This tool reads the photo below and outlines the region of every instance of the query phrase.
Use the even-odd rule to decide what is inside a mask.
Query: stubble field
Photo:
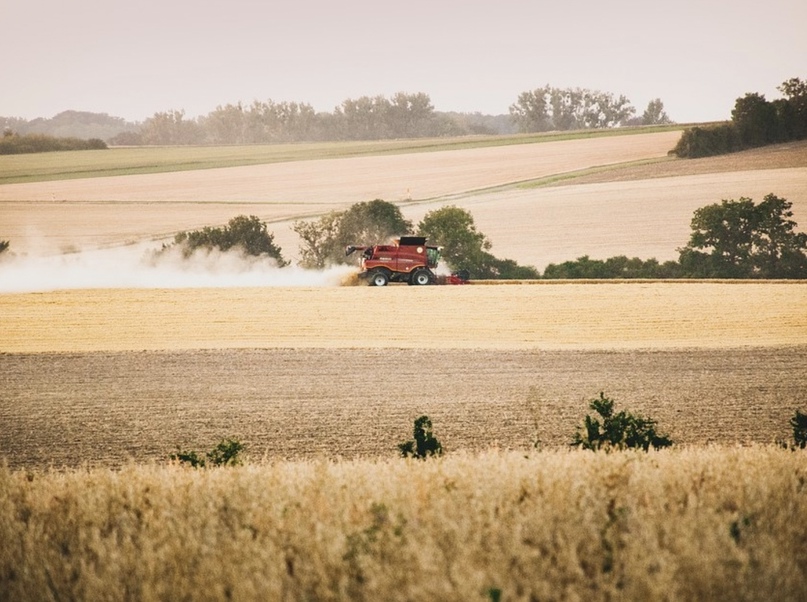
[[[257,457],[393,456],[396,443],[406,439],[415,416],[432,416],[449,449],[526,448],[538,437],[545,445],[564,447],[586,412],[586,401],[604,390],[624,406],[658,418],[678,442],[769,443],[786,437],[787,421],[807,389],[807,283],[650,282],[620,283],[603,282],[373,289],[365,287],[204,289],[112,289],[0,295],[0,312],[5,316],[0,359],[4,383],[0,418],[6,426],[0,438],[2,452],[15,467],[103,464],[165,459],[177,447],[206,448],[228,435],[241,438]]]

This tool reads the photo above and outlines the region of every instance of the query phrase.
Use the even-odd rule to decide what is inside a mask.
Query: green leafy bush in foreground
[[[602,420],[586,415],[583,426],[578,428],[571,445],[592,451],[603,450],[642,449],[647,452],[651,446],[657,449],[672,446],[672,441],[666,436],[656,433],[656,421],[648,418],[639,417],[625,411],[614,413],[614,401],[608,398],[601,392],[599,398],[592,400],[589,407],[596,412]]]
[[[240,454],[245,446],[236,439],[228,438],[219,442],[217,446],[207,453],[205,457],[201,457],[196,451],[183,451],[179,450],[176,454],[171,454],[170,459],[184,464],[188,464],[195,468],[203,468],[207,466],[233,466],[241,464]]]
[[[440,456],[443,452],[441,443],[433,436],[431,419],[424,414],[414,421],[413,434],[414,439],[402,443],[397,446],[403,457],[412,457],[420,459],[425,459],[431,456]]]
[[[791,418],[790,423],[793,431],[793,435],[796,447],[803,449],[807,448],[807,414],[801,412],[800,410],[796,410],[795,415]]]

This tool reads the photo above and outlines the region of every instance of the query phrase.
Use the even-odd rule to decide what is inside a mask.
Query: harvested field
[[[687,243],[692,212],[700,206],[742,196],[759,199],[772,192],[791,201],[797,223],[807,224],[807,144],[782,145],[721,157],[697,160],[661,160],[678,139],[679,131],[608,138],[385,156],[314,160],[197,171],[0,186],[0,239],[9,239],[17,252],[48,253],[170,239],[177,231],[222,224],[238,214],[255,215],[268,222],[286,258],[297,259],[299,240],[290,223],[377,197],[401,204],[405,216],[417,223],[427,211],[452,203],[472,212],[478,227],[493,243],[492,253],[543,270],[548,263],[557,263],[586,255],[600,260],[617,254],[664,260],[677,258],[676,249]],[[566,173],[574,178],[556,180],[551,188],[531,185]],[[599,173],[580,175],[582,169],[612,166]],[[618,167],[621,163],[652,160],[649,164]]]
[[[411,437],[412,420],[425,413],[433,419],[435,432],[449,452],[531,448],[536,438],[547,448],[566,446],[588,410],[587,402],[603,391],[617,401],[617,407],[655,418],[676,443],[689,445],[768,443],[789,438],[788,419],[807,396],[807,345],[782,347],[714,348],[608,351],[452,349],[269,349],[13,354],[0,355],[4,394],[0,406],[0,454],[14,468],[38,468],[82,465],[118,466],[129,461],[165,460],[176,448],[206,450],[225,437],[236,436],[247,445],[251,458],[302,459],[320,457],[395,457],[397,444]]]
[[[586,411],[586,401],[603,390],[634,411],[652,414],[681,443],[766,442],[786,435],[787,420],[807,392],[807,283],[620,283],[616,282],[372,289],[363,287],[73,291],[0,295],[2,326],[0,369],[4,379],[0,418],[6,427],[0,441],[0,454],[16,466],[75,465],[85,461],[104,465],[163,457],[177,446],[206,447],[226,436],[242,436],[255,454],[286,457],[394,455],[394,445],[406,437],[417,414],[429,413],[451,449],[479,450],[492,445],[521,449],[537,436],[548,446],[565,444]],[[390,324],[390,316],[410,316],[413,307],[423,308],[425,319]]]
[[[680,135],[680,131],[638,135],[398,155],[315,160],[195,171],[2,185],[0,189],[0,222],[3,226],[2,238],[11,240],[19,253],[44,248],[50,252],[168,237],[177,231],[222,224],[239,213],[253,214],[275,225],[277,240],[290,256],[296,253],[298,240],[289,228],[289,221],[377,198],[404,203],[494,187],[590,167],[665,156]]]
[[[793,217],[804,232],[807,228],[807,165],[795,168],[719,173],[696,175],[530,189],[518,189],[476,194],[453,199],[452,203],[471,212],[480,231],[485,233],[493,244],[491,252],[543,270],[547,264],[573,260],[584,254],[598,260],[620,255],[663,261],[679,259],[677,249],[687,244],[691,233],[690,223],[695,209],[726,199],[750,198],[759,203],[766,194],[773,193],[792,202]],[[429,211],[438,207],[438,202],[403,208],[404,216],[417,222]]]

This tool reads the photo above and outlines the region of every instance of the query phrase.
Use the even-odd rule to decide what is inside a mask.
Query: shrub
[[[807,448],[807,414],[803,413],[799,410],[796,410],[795,415],[791,418],[790,423],[793,431],[793,435],[796,447],[803,449]]]
[[[216,447],[207,453],[205,457],[200,457],[195,450],[190,452],[178,450],[176,454],[171,454],[170,459],[182,463],[189,464],[194,468],[203,468],[207,466],[233,466],[241,464],[240,454],[244,449],[244,445],[236,439],[228,438],[219,442]]]
[[[10,246],[10,242],[6,241],[0,240],[0,254],[8,250]]]
[[[225,227],[219,228],[206,227],[201,230],[178,233],[174,239],[174,244],[181,247],[185,256],[189,257],[197,249],[228,251],[233,248],[240,248],[246,255],[256,256],[267,255],[275,259],[281,268],[289,263],[282,256],[282,251],[274,242],[274,235],[268,232],[266,223],[261,221],[258,217],[241,215],[231,219]]]
[[[20,154],[78,150],[99,150],[108,148],[104,141],[96,138],[87,140],[71,137],[56,137],[39,134],[29,134],[21,136],[11,133],[0,138],[0,155],[13,154]]]
[[[608,398],[601,392],[599,398],[592,400],[589,405],[590,409],[598,413],[602,421],[589,415],[585,417],[583,426],[578,428],[571,445],[594,451],[602,449],[608,451],[615,449],[631,449],[640,448],[647,452],[651,446],[656,449],[672,446],[672,441],[667,437],[656,433],[656,420],[635,416],[624,410],[614,414],[614,401]]]
[[[698,158],[734,152],[742,149],[742,143],[739,131],[733,123],[725,123],[718,125],[703,127],[695,127],[685,130],[674,149],[670,152],[681,158]]]
[[[432,435],[432,422],[428,416],[424,415],[417,418],[414,422],[413,435],[414,439],[402,443],[397,446],[403,458],[411,456],[420,459],[425,459],[431,456],[440,456],[443,452],[441,443]]]

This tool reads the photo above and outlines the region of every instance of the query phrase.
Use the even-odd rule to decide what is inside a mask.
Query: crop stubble
[[[677,442],[686,443],[771,441],[786,434],[787,418],[807,392],[807,283],[674,283],[564,284],[369,289],[364,287],[309,289],[107,290],[0,296],[0,312],[4,316],[0,370],[3,375],[0,453],[14,466],[76,465],[84,461],[103,465],[166,457],[175,447],[207,449],[224,436],[239,436],[256,456],[286,457],[391,455],[396,443],[409,437],[413,418],[428,413],[448,449],[527,448],[536,436],[547,446],[564,445],[587,410],[585,401],[603,390],[626,408],[655,417]]]
[[[536,438],[546,447],[564,446],[588,410],[585,403],[603,389],[620,407],[659,419],[660,428],[680,444],[772,442],[788,435],[786,419],[807,390],[807,346],[777,348],[595,351],[572,350],[352,349],[263,349],[0,355],[4,376],[0,451],[13,467],[118,465],[132,459],[139,461],[166,459],[176,448],[206,450],[227,435],[241,438],[253,457],[290,458],[395,456],[395,444],[411,437],[412,419],[424,413],[433,419],[436,434],[448,450],[529,449]]]

